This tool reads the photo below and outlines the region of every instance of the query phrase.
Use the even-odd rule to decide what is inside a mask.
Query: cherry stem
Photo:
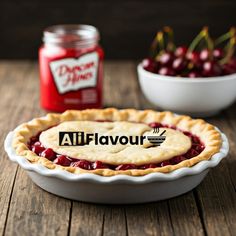
[[[209,52],[209,56],[212,61],[213,58],[213,53],[214,45],[213,41],[208,33],[207,33],[205,37],[206,42],[208,47]]]
[[[159,54],[157,53],[158,51],[158,47],[159,45],[159,50],[163,50],[164,48],[163,33],[164,32],[161,31],[157,32],[157,33],[151,45],[150,52],[150,54],[151,58],[155,58],[156,54]]]
[[[174,37],[174,33],[172,28],[168,26],[165,26],[163,29],[164,33],[168,34],[167,35],[167,45],[166,47],[168,51],[173,51],[175,50]]]
[[[236,28],[235,27],[231,27],[229,31],[226,33],[222,35],[215,40],[215,46],[216,46],[235,36],[236,32]]]
[[[229,59],[230,60],[234,53],[235,49],[236,41],[236,37],[232,37],[229,42],[227,46],[228,49],[225,57],[221,60],[220,59],[220,64],[223,65],[227,63],[228,63]]]
[[[157,39],[159,43],[160,47],[160,50],[164,50],[164,41],[163,32],[161,31],[160,30],[157,34]]]
[[[190,52],[194,51],[194,50],[198,45],[203,38],[208,37],[209,37],[208,32],[208,27],[204,27],[200,32],[195,38],[192,42],[189,47],[188,52]]]

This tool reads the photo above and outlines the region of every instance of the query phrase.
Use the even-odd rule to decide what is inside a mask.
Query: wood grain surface
[[[134,205],[100,205],[71,201],[48,193],[42,190],[33,183],[22,169],[15,164],[9,161],[3,148],[3,144],[6,134],[19,124],[32,118],[46,113],[39,106],[38,72],[37,63],[26,61],[0,61],[0,92],[1,96],[0,103],[0,131],[1,152],[0,165],[0,235],[83,235],[87,236],[100,235],[180,235],[217,235],[221,236],[236,235],[236,192],[236,109],[236,104],[214,117],[207,120],[216,125],[225,132],[229,139],[230,145],[230,155],[218,167],[214,168],[197,188],[187,194],[168,200],[146,204]],[[155,109],[142,95],[137,81],[136,68],[136,63],[131,61],[111,61],[106,63],[105,69],[104,92],[104,107],[114,106],[120,108],[136,107],[140,109],[151,108]]]

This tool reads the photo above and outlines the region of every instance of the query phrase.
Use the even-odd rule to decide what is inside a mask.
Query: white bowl
[[[142,65],[138,64],[138,75],[140,84],[142,91],[148,100],[160,109],[166,110],[170,110],[174,112],[188,114],[197,117],[201,116],[202,117],[209,116],[217,113],[221,110],[231,105],[236,100],[236,74],[233,74],[224,76],[207,78],[188,78],[165,76],[149,72],[143,69]]]
[[[93,174],[81,174],[79,175],[56,169],[49,169],[40,164],[32,164],[27,159],[17,155],[12,147],[12,141],[14,130],[7,135],[4,145],[6,151],[10,159],[11,160],[18,163],[22,168],[26,170],[28,174],[34,183],[43,189],[51,193],[70,199],[88,202],[112,204],[128,204],[149,202],[161,200],[177,196],[187,192],[193,189],[201,182],[208,172],[210,168],[215,167],[227,154],[229,150],[229,145],[226,137],[222,132],[221,134],[223,142],[219,153],[212,156],[210,160],[200,162],[192,167],[188,168],[181,168],[170,173],[154,173],[139,177],[123,175],[118,175],[110,177],[105,177]]]

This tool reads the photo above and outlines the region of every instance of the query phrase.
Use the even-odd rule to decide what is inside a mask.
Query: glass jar
[[[104,54],[103,50],[98,43],[100,38],[98,30],[95,27],[87,25],[57,25],[46,28],[44,32],[43,41],[44,43],[39,50],[40,89],[40,100],[42,108],[53,111],[62,112],[68,109],[100,108],[102,105],[102,93],[103,71],[103,62]]]

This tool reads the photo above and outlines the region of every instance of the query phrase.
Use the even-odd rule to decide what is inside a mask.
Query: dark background
[[[107,59],[138,59],[145,56],[156,31],[165,25],[169,25],[173,27],[175,31],[175,36],[177,43],[189,43],[191,40],[204,25],[209,25],[213,36],[216,36],[227,31],[229,27],[236,24],[236,0],[196,0],[192,1],[188,0],[175,1],[167,0],[121,0],[117,1],[101,0],[68,0],[64,1],[54,0],[0,0],[0,58],[9,59],[30,59],[37,58],[37,50],[41,43],[42,32],[45,27],[55,24],[80,23],[91,24],[99,28],[102,36],[102,46],[104,47]]]

